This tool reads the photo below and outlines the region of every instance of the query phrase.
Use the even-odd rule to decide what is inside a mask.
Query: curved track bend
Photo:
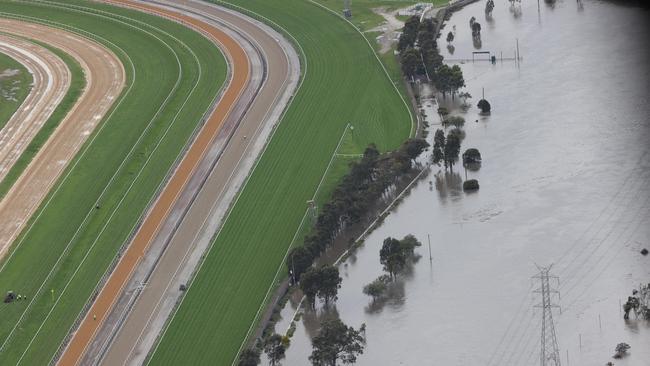
[[[4,179],[11,168],[66,94],[71,84],[71,73],[64,61],[55,54],[44,47],[30,41],[0,33],[0,51],[21,63],[33,75],[33,85],[28,95],[18,109],[10,118],[0,132],[0,182]]]
[[[287,41],[278,33],[262,23],[226,9],[198,1],[175,2],[162,0],[137,3],[125,0],[111,2],[156,14],[181,22],[202,32],[216,42],[227,56],[231,70],[231,80],[218,105],[149,213],[129,247],[72,337],[59,361],[60,365],[93,364],[119,365],[126,364],[142,364],[154,345],[181,294],[179,285],[187,283],[232,203],[266,144],[298,84],[300,73],[299,57]],[[219,124],[215,134],[206,146],[202,137],[212,124]],[[240,73],[247,71],[249,77],[245,84],[240,85]],[[230,99],[232,88],[241,89],[238,98]],[[184,164],[194,164],[193,169],[184,169]],[[219,112],[225,107],[229,111],[225,116]],[[202,155],[193,154],[194,149],[201,149]],[[247,62],[237,58],[243,52]],[[159,213],[161,201],[165,210]],[[184,184],[175,185],[177,179]]]
[[[36,40],[60,49],[75,59],[80,65],[85,75],[86,87],[75,104],[7,193],[0,203],[0,220],[3,224],[0,228],[0,257],[7,252],[13,240],[17,237],[63,171],[113,104],[125,85],[125,71],[117,56],[104,47],[90,40],[62,30],[11,19],[0,19],[0,32]]]

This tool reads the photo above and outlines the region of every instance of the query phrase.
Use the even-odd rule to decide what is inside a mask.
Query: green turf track
[[[74,105],[80,95],[86,83],[84,75],[80,65],[70,56],[61,50],[38,42],[35,42],[53,52],[64,61],[71,73],[71,81],[70,86],[64,97],[48,119],[31,141],[25,150],[11,168],[5,177],[0,183],[0,200],[5,195],[21,174],[39,150],[45,143],[68,112]]]
[[[111,114],[95,132],[66,172],[31,222],[35,225],[19,238],[10,255],[0,265],[0,293],[11,290],[28,296],[28,300],[7,305],[0,303],[0,365],[43,365],[48,363],[119,248],[125,241],[161,182],[225,80],[226,74],[225,59],[213,44],[195,32],[172,22],[140,13],[93,3],[66,0],[57,5],[29,2],[0,1],[0,16],[23,15],[89,32],[113,49],[123,62],[128,75],[128,85]],[[116,22],[117,17],[107,14],[103,17],[93,9],[81,12],[71,10],[74,4],[105,10],[133,19],[119,18],[123,23]],[[176,39],[156,29],[139,24],[138,19],[173,34]],[[197,59],[182,45],[181,40],[196,54]],[[98,200],[101,208],[93,209]],[[150,34],[138,29],[144,27]]]
[[[302,86],[224,226],[150,360],[150,365],[231,365],[252,323],[306,209],[306,201],[311,198],[348,121],[355,125],[354,138],[360,148],[373,141],[383,150],[396,148],[408,135],[412,126],[408,110],[386,76],[368,44],[351,26],[335,15],[305,0],[237,0],[236,4],[261,14],[285,28],[302,46],[307,58],[306,75]]]
[[[20,71],[17,75],[0,79],[0,90],[8,90],[15,86],[19,87],[14,96],[17,101],[10,101],[1,96],[0,97],[0,129],[4,127],[8,120],[12,116],[22,103],[29,93],[31,89],[30,85],[33,81],[32,75],[27,70],[24,66],[12,58],[4,54],[0,53],[0,74],[7,69],[18,70]],[[12,83],[19,80],[19,84],[15,85]]]

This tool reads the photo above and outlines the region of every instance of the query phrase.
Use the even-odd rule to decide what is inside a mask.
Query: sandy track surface
[[[111,107],[125,85],[125,71],[117,56],[101,45],[82,37],[62,30],[10,19],[0,19],[0,31],[40,41],[61,49],[72,57],[80,64],[86,79],[86,87],[76,103],[34,158],[0,203],[0,220],[3,224],[0,228],[0,258],[7,253],[12,242],[20,233],[30,218],[68,164]]]
[[[33,86],[28,95],[18,109],[7,122],[0,132],[0,180],[1,182],[36,134],[51,115],[56,107],[60,103],[70,86],[71,80],[71,73],[64,61],[48,49],[27,40],[0,34],[0,51],[21,63],[33,75]]]
[[[182,19],[214,38],[214,29],[219,29],[236,42],[247,55],[250,65],[249,80],[239,98],[231,102],[231,110],[203,157],[197,163],[196,169],[169,209],[169,214],[159,223],[144,251],[142,244],[134,241],[130,247],[139,258],[122,268],[120,263],[98,296],[97,302],[112,302],[108,313],[94,305],[86,315],[74,337],[67,349],[84,347],[82,358],[62,358],[58,364],[71,365],[77,363],[88,365],[101,363],[108,365],[141,364],[160,334],[180,295],[179,284],[186,283],[239,190],[253,166],[297,86],[300,74],[300,64],[298,56],[286,39],[266,25],[237,13],[204,2],[192,1],[181,3],[160,0],[149,2],[164,9],[166,16],[175,18],[178,13],[184,14]],[[221,38],[216,38],[236,74],[244,66],[236,61]],[[124,277],[120,270],[127,275],[117,293],[110,283],[113,276]],[[82,339],[79,332],[89,330],[93,332],[84,333]],[[149,12],[158,12],[148,7]]]
[[[88,346],[114,306],[119,295],[148,249],[149,245],[158,233],[163,223],[169,216],[174,205],[208,151],[235,104],[248,85],[250,78],[250,65],[246,52],[234,39],[222,31],[185,15],[159,9],[150,5],[142,4],[127,0],[115,0],[109,2],[115,5],[126,6],[166,17],[193,27],[218,43],[230,66],[230,78],[228,86],[221,94],[221,98],[178,165],[175,171],[147,214],[130,244],[121,257],[118,263],[67,345],[58,361],[60,365],[78,365]]]

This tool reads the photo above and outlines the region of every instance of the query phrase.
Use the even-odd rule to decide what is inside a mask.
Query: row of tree
[[[414,160],[429,145],[424,139],[408,139],[398,150],[384,154],[380,154],[374,145],[369,145],[360,161],[352,163],[349,172],[335,189],[329,202],[325,204],[321,210],[312,233],[305,238],[303,246],[293,248],[287,257],[287,265],[290,277],[294,283],[300,281],[301,277],[312,265],[314,261],[333,241],[340,233],[346,227],[360,222],[378,202],[382,199],[389,188],[399,183],[400,179],[413,168]]]
[[[434,164],[444,163],[445,169],[453,170],[453,166],[457,161],[459,156],[461,145],[461,136],[456,132],[455,129],[449,132],[446,137],[442,130],[438,129],[434,136],[434,144],[432,154],[432,160]]]
[[[442,63],[444,58],[440,55],[436,40],[436,31],[437,25],[435,20],[431,19],[426,19],[420,23],[420,18],[415,16],[407,19],[398,43],[398,47],[403,74],[410,78],[427,75],[436,86],[443,94],[444,98],[449,92],[453,99],[458,90],[464,87],[465,83],[462,71],[458,65],[450,67]],[[451,31],[448,35],[448,41],[454,37]]]
[[[339,361],[346,365],[355,363],[358,355],[362,354],[366,344],[365,333],[365,323],[358,329],[346,325],[339,318],[322,321],[318,335],[312,339],[312,352],[309,358],[313,366],[336,366]],[[279,365],[285,357],[290,341],[288,337],[274,334],[266,338],[263,345],[246,349],[239,354],[238,366],[256,366],[260,364],[261,350],[266,354],[271,366]]]

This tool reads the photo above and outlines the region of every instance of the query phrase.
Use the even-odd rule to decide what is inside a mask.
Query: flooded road
[[[367,239],[364,246],[340,266],[344,281],[334,310],[346,324],[358,327],[364,322],[367,327],[367,346],[357,365],[539,365],[541,311],[533,306],[540,302],[535,264],[546,266],[554,264],[552,272],[559,277],[560,296],[552,299],[563,309],[553,313],[562,364],[567,365],[602,365],[611,360],[617,365],[650,366],[650,327],[647,322],[633,319],[624,323],[620,307],[633,288],[650,281],[650,257],[639,254],[643,247],[650,249],[650,88],[647,11],[600,1],[558,1],[554,7],[533,1],[523,1],[520,10],[512,11],[506,1],[497,0],[491,21],[486,21],[483,0],[454,14],[444,29],[438,43],[446,59],[471,59],[474,48],[468,19],[474,15],[482,25],[481,50],[513,58],[518,37],[522,62],[518,68],[513,61],[463,63],[462,67],[473,106],[464,115],[466,136],[462,148],[478,147],[484,160],[480,171],[466,173],[480,182],[480,191],[465,195],[461,188],[465,173],[459,166],[451,175],[434,170]],[[389,300],[373,304],[361,289],[382,273],[378,252],[384,237],[402,237],[411,232],[424,243],[417,251],[423,256],[393,288]],[[310,337],[316,334],[321,312],[302,316],[282,365],[307,365],[311,350]],[[482,118],[475,106],[483,90],[492,107],[492,115]],[[631,344],[629,356],[621,360],[610,359],[618,342]],[[453,56],[447,51],[444,38],[456,26]],[[282,313],[285,318],[278,326],[278,333],[287,329],[286,318],[296,309],[289,305]],[[433,260],[429,261],[427,234],[431,237]],[[449,98],[441,103],[458,108]]]

